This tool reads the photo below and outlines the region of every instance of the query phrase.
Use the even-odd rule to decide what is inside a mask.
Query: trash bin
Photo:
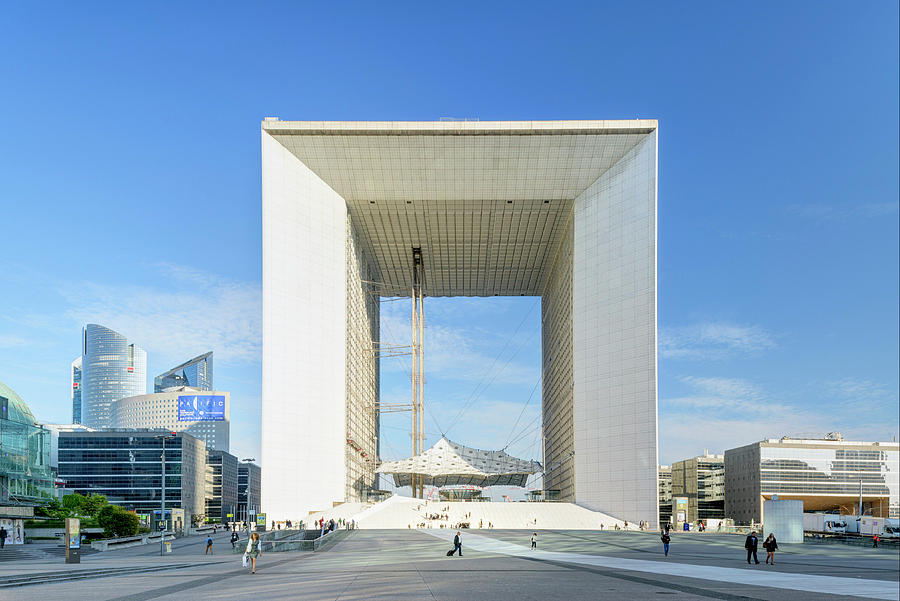
[[[172,549],[172,543],[170,542],[165,542],[165,552],[167,553],[171,553]]]

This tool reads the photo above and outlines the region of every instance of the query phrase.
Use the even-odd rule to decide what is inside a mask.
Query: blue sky
[[[659,366],[660,459],[663,463],[772,436],[838,430],[854,438],[889,439],[898,434],[898,254],[898,3],[856,3],[455,3],[432,9],[420,3],[371,5],[225,4],[14,3],[5,7],[0,29],[0,210],[2,297],[0,301],[0,379],[23,395],[41,421],[68,421],[68,365],[79,351],[80,326],[89,320],[115,328],[149,350],[150,376],[209,349],[215,350],[217,385],[232,391],[233,453],[259,457],[260,351],[260,208],[259,123],[262,119],[431,120],[446,116],[491,119],[658,118],[660,123],[659,236]],[[540,390],[526,403],[540,376],[539,307],[534,298],[428,300],[428,442],[470,402],[449,434],[460,442],[536,456]],[[407,415],[385,418],[385,456],[394,459],[408,450]],[[383,364],[383,398],[405,400],[408,386],[402,359]],[[409,304],[384,303],[385,324],[401,334]]]

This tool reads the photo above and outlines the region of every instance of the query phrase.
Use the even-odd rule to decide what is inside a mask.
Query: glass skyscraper
[[[111,426],[111,406],[115,401],[127,397],[145,394],[147,377],[147,354],[143,349],[128,341],[126,337],[106,327],[95,324],[88,324],[83,329],[81,379],[81,423],[92,428],[103,428]]]
[[[203,391],[214,391],[213,376],[213,352],[210,351],[173,368],[154,379],[154,393],[162,392],[166,389],[174,387],[188,386]]]
[[[72,424],[80,424],[82,420],[81,387],[82,373],[82,357],[78,356],[71,364],[71,388],[72,410]]]

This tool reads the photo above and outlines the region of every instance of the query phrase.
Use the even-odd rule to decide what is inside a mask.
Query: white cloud
[[[261,342],[261,291],[258,283],[236,282],[184,267],[164,264],[158,266],[165,283],[161,286],[117,286],[85,282],[60,290],[71,305],[65,315],[79,324],[98,323],[118,331],[151,353],[176,361],[214,349],[217,363],[231,364],[259,362]]]
[[[816,203],[797,203],[786,205],[785,210],[789,213],[811,220],[820,221],[844,221],[856,218],[875,218],[893,215],[900,211],[900,202],[895,201],[887,202],[872,202],[847,205]]]
[[[436,317],[430,320],[426,319],[425,338],[425,373],[436,378],[470,381],[472,387],[486,388],[491,384],[529,384],[539,375],[539,370],[518,361],[532,343],[540,343],[539,330],[521,331],[512,338],[507,334],[498,336],[496,332],[487,332],[480,328],[450,326],[443,323]],[[410,317],[407,312],[408,304],[400,301],[382,305],[381,324],[381,342],[393,345],[409,345],[411,337]],[[382,370],[388,372],[405,372],[410,370],[410,357],[382,358]],[[509,344],[497,345],[498,340]]]
[[[890,410],[869,406],[870,411],[852,411],[836,409],[828,401],[827,395],[809,407],[787,401],[748,380],[732,378],[682,376],[678,379],[690,388],[692,394],[659,400],[659,440],[660,462],[664,464],[695,456],[705,449],[716,453],[767,438],[789,436],[820,437],[829,432],[840,431],[848,440],[888,440],[897,435],[898,408],[894,401]],[[829,383],[825,386],[838,393],[877,398],[886,389],[869,381],[848,378]]]
[[[687,326],[673,327],[661,327],[659,333],[659,352],[661,357],[687,359],[717,359],[732,353],[750,354],[774,348],[778,345],[774,336],[762,328],[752,325],[745,325],[720,322],[703,322]]]
[[[14,335],[10,335],[0,334],[0,348],[13,348],[18,347],[25,346],[29,343],[25,339],[19,336]]]

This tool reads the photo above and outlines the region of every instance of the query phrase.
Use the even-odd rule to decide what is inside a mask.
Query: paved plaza
[[[781,545],[775,566],[746,565],[741,535],[674,534],[669,558],[664,558],[657,534],[635,532],[538,531],[538,551],[529,550],[530,532],[490,530],[463,531],[464,557],[446,557],[453,531],[358,530],[326,552],[265,553],[254,576],[240,566],[240,555],[232,554],[227,532],[216,535],[216,556],[203,556],[205,537],[176,540],[173,553],[161,558],[155,545],[87,555],[79,565],[66,566],[60,558],[0,561],[0,584],[27,574],[58,573],[75,575],[129,569],[131,573],[0,589],[0,600],[93,599],[99,601],[135,601],[193,599],[268,601],[281,599],[336,600],[484,600],[493,601],[633,599],[786,599],[826,601],[832,599],[900,599],[900,553],[894,550],[836,545]]]

